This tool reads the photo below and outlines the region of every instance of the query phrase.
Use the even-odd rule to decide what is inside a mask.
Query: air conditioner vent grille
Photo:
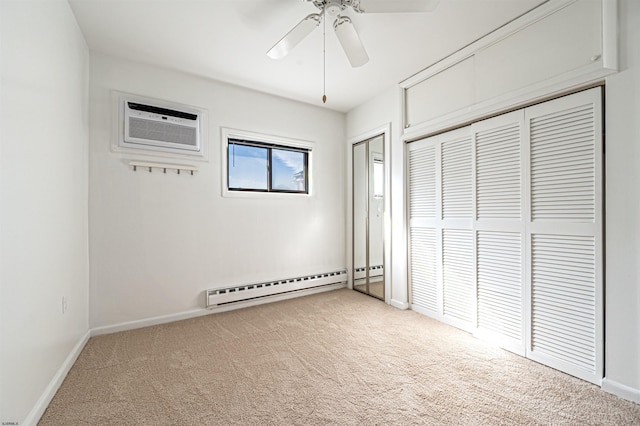
[[[140,119],[131,117],[129,122],[130,136],[134,138],[151,140],[155,141],[173,143],[195,147],[197,146],[197,133],[195,128],[173,124]]]

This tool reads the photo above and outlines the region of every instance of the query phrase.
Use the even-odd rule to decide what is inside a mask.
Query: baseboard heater
[[[371,277],[376,276],[380,276],[384,274],[384,265],[375,265],[369,267],[369,276]],[[361,279],[366,277],[366,267],[358,267],[354,269],[354,279]]]
[[[347,282],[347,270],[339,271],[285,279],[223,288],[206,290],[206,307],[208,308],[262,298],[280,294],[293,292]]]

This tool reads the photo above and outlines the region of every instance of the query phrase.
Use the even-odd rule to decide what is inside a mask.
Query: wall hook
[[[198,169],[198,168],[194,166],[163,163],[157,163],[138,161],[129,161],[129,166],[133,168],[133,171],[137,171],[137,167],[146,167],[151,174],[153,168],[162,169],[163,173],[166,174],[168,169],[171,170],[176,170],[178,175],[182,171],[187,171],[193,176]]]

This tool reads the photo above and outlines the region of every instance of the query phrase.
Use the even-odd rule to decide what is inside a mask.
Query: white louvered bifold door
[[[596,88],[478,122],[464,128],[408,144],[409,263],[412,308],[497,343],[507,349],[596,384],[601,384],[603,368],[602,104],[600,88]]]
[[[442,297],[439,260],[441,233],[439,183],[439,153],[438,136],[411,144],[408,149],[409,203],[409,273],[411,293],[411,305],[412,309],[437,318],[441,317]]]
[[[602,198],[602,123],[601,90],[596,88],[528,108],[525,112],[525,121],[528,138],[531,207],[527,233],[530,256],[528,266],[530,301],[527,347],[527,354],[530,358],[597,384],[601,383],[603,372],[603,341]]]
[[[526,203],[523,199],[524,189],[522,138],[524,111],[517,111],[476,123],[471,127],[475,138],[476,186],[476,219],[475,223],[477,252],[477,335],[488,338],[504,347],[521,355],[525,355],[525,306],[524,302],[525,286],[525,225],[524,220]]]
[[[473,229],[474,206],[473,187],[474,166],[473,159],[473,141],[469,127],[440,135],[441,162],[442,236],[443,320],[462,329],[472,331],[475,327],[476,306],[475,301],[476,286],[475,277],[475,241]]]

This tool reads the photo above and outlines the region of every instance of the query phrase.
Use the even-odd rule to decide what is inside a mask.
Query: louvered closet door
[[[409,253],[412,308],[479,335],[489,337],[507,349],[594,383],[601,384],[603,368],[602,118],[601,90],[593,89],[487,120],[408,145],[409,195]]]
[[[469,127],[411,143],[408,148],[409,194],[409,249],[411,300],[411,308],[460,327],[469,330],[473,328],[475,313],[475,278],[473,222],[473,162],[472,139]]]
[[[468,331],[475,329],[476,306],[475,241],[473,229],[474,205],[473,189],[474,183],[473,141],[469,127],[440,135],[441,165],[442,248],[442,258],[443,318],[446,322]]]
[[[439,261],[440,254],[441,234],[439,182],[439,151],[438,136],[409,144],[408,155],[409,185],[409,215],[410,219],[409,234],[409,262],[411,297],[411,305],[412,309],[437,318],[441,317],[442,296]]]
[[[477,335],[488,338],[504,347],[521,355],[525,355],[525,305],[524,301],[525,287],[525,202],[523,198],[525,183],[523,170],[522,133],[524,126],[524,111],[518,111],[475,123],[472,128],[475,139],[475,155],[476,173],[475,177],[476,213],[475,223],[477,260]]]
[[[597,384],[601,384],[603,359],[602,240],[602,128],[601,91],[597,88],[528,108],[525,112],[526,131],[529,137],[531,210],[527,233],[530,257],[527,267],[530,290],[529,334],[527,344],[528,357]]]

